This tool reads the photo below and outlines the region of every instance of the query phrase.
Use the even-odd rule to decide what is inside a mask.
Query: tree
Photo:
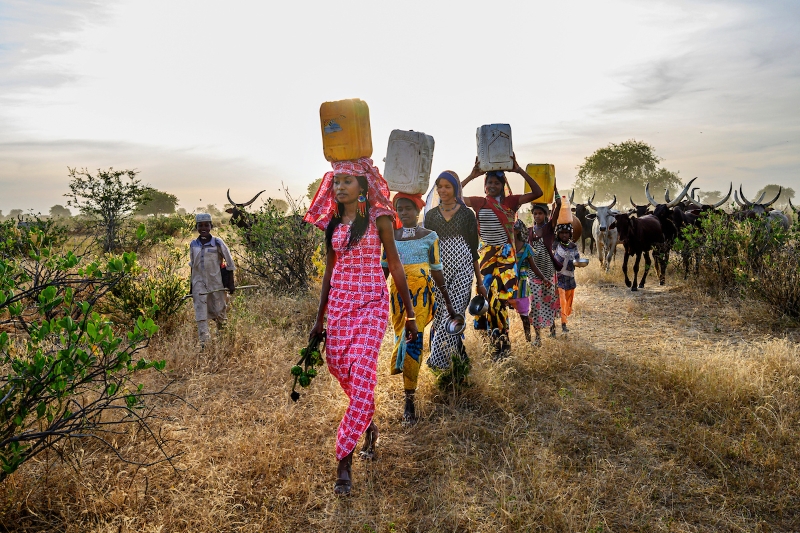
[[[7,218],[12,219],[16,219],[24,214],[22,209],[12,209],[9,213],[7,217]]]
[[[775,184],[768,184],[757,192],[754,198],[748,198],[749,200],[754,201],[759,198],[762,193],[766,193],[763,201],[767,202],[773,199],[781,189],[781,195],[774,205],[774,207],[780,208],[788,206],[788,199],[794,199],[795,195],[794,189],[790,187],[785,187]]]
[[[694,197],[699,198],[700,203],[709,204],[715,204],[719,202],[725,195],[720,191],[705,191],[697,190]]]
[[[644,193],[645,186],[649,181],[651,193],[658,199],[657,193],[667,188],[676,190],[682,187],[678,174],[658,166],[662,159],[655,154],[655,149],[647,143],[632,139],[619,144],[611,143],[606,147],[599,149],[585,159],[584,163],[578,167],[578,173],[575,185],[575,202],[582,201],[596,192],[596,201],[602,201],[616,195],[619,202],[627,203],[630,196],[638,203],[647,203]]]
[[[136,213],[142,215],[148,215],[171,214],[175,212],[178,201],[177,196],[155,189],[150,189],[148,192],[149,200],[143,203],[137,208]]]
[[[56,204],[50,208],[49,213],[52,218],[71,217],[72,215],[70,210],[59,204]]]
[[[313,201],[314,197],[322,183],[322,178],[319,178],[313,182],[308,186],[307,195],[309,201]]]
[[[69,184],[71,192],[63,196],[70,198],[66,205],[78,208],[82,214],[90,217],[96,221],[96,228],[102,232],[103,250],[107,252],[119,248],[119,235],[124,221],[130,218],[138,206],[148,201],[151,188],[142,185],[136,177],[138,173],[134,170],[115,170],[111,168],[104,170],[98,169],[96,175],[92,176],[87,169],[68,168],[71,180]]]
[[[289,209],[289,204],[285,200],[279,199],[268,198],[267,201],[269,204],[271,201],[272,206],[280,213],[285,214]]]

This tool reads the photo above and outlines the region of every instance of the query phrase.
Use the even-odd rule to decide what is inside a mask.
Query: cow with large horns
[[[661,267],[656,269],[664,273],[666,266],[666,258],[657,250],[664,244],[664,237],[659,219],[652,215],[647,215],[639,217],[635,214],[624,213],[614,215],[614,221],[610,227],[616,229],[625,251],[622,268],[624,273],[626,285],[633,291],[643,288],[651,265],[650,250],[655,247],[654,257],[657,265],[661,262]],[[629,257],[633,255],[637,256],[633,266],[633,278],[632,283],[628,276],[627,266]],[[640,283],[637,289],[637,281],[640,261],[643,253],[645,258],[645,269]]]
[[[573,225],[575,220],[577,220],[583,230],[577,237],[573,230],[573,241],[577,243],[580,241],[582,245],[582,253],[585,254],[585,245],[587,238],[590,243],[590,254],[594,253],[594,248],[595,240],[592,234],[588,229],[590,226],[587,216],[589,213],[586,204],[574,204],[574,188],[570,194],[569,200],[571,205],[571,209],[573,213]]]
[[[695,199],[693,195],[688,199],[689,203],[702,211],[714,211],[718,209],[724,205],[730,198],[733,191],[731,182],[729,187],[729,191],[725,197],[717,203],[713,204],[705,204],[700,202],[700,198]]]
[[[743,209],[735,214],[741,220],[748,218],[756,218],[764,216],[768,217],[771,221],[780,224],[784,230],[788,230],[791,224],[788,217],[783,212],[769,208],[777,201],[782,192],[782,187],[780,187],[777,195],[769,202],[762,203],[764,195],[763,193],[756,202],[752,202],[747,199],[743,193],[741,184],[739,191],[734,193],[735,200],[740,206]]]
[[[687,195],[693,183],[697,178],[695,177],[687,183],[675,199],[669,200],[668,190],[665,193],[665,199],[666,203],[659,203],[655,200],[650,192],[649,181],[645,187],[645,194],[649,202],[654,208],[653,214],[660,222],[665,241],[658,251],[664,257],[664,262],[656,261],[656,265],[659,270],[661,265],[665,265],[675,241],[679,238],[681,230],[687,223],[687,218],[683,209],[678,206]],[[665,284],[665,271],[659,271],[660,284]],[[684,264],[688,274],[688,267],[686,267],[688,259],[684,255]]]
[[[231,205],[232,206],[224,211],[231,214],[230,223],[242,229],[250,229],[255,221],[255,217],[244,209],[249,206],[266,190],[261,191],[250,200],[244,203],[237,203],[232,200],[230,196],[230,191],[228,188],[227,197]]]
[[[613,200],[608,206],[595,206],[592,202],[595,196],[594,192],[592,197],[587,199],[586,205],[596,211],[596,214],[590,214],[586,215],[587,220],[592,222],[592,234],[594,239],[597,244],[598,256],[601,266],[605,266],[607,272],[610,268],[610,262],[616,255],[616,249],[618,242],[618,233],[616,229],[608,228],[614,220],[613,215],[617,213],[612,210],[617,200],[616,195],[614,195]]]

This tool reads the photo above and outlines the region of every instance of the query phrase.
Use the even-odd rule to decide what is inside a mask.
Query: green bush
[[[780,313],[796,319],[800,317],[800,253],[798,247],[800,235],[795,227],[787,231],[765,217],[738,221],[726,214],[704,213],[701,218],[699,227],[685,228],[681,239],[676,243],[675,250],[699,258],[699,281],[714,291],[734,291],[743,296],[750,296],[767,302]]]
[[[94,304],[116,285],[128,277],[136,263],[136,255],[107,256],[102,263],[78,256],[73,250],[60,251],[54,248],[41,246],[42,236],[34,230],[26,244],[30,249],[29,259],[0,258],[0,432],[0,482],[33,457],[67,439],[80,438],[93,440],[109,447],[121,458],[114,441],[126,425],[135,425],[152,438],[166,461],[171,458],[164,452],[164,441],[148,426],[154,414],[146,408],[145,399],[166,391],[147,392],[136,381],[137,375],[148,369],[163,370],[164,361],[149,361],[138,355],[158,328],[151,319],[143,317],[120,327],[93,311]]]
[[[112,288],[103,308],[108,313],[119,319],[133,320],[143,317],[150,317],[160,323],[179,312],[184,302],[183,298],[189,291],[188,275],[182,272],[188,260],[187,251],[168,240],[167,242],[154,248],[147,254],[138,259],[132,267],[130,274]]]
[[[237,266],[247,273],[260,279],[265,286],[274,292],[283,293],[293,292],[307,288],[317,276],[317,267],[314,261],[315,253],[321,245],[323,238],[320,231],[302,220],[304,206],[287,194],[289,208],[287,214],[270,200],[255,213],[253,227],[245,228],[231,226],[236,235],[236,242],[239,246],[233,249],[237,259]]]

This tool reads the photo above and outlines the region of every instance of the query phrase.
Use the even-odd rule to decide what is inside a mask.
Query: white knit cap
[[[210,214],[206,213],[200,213],[196,214],[195,219],[196,223],[205,222],[212,222],[212,218]]]

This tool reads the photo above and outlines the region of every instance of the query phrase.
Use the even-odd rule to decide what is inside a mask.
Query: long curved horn
[[[740,205],[740,207],[745,208],[749,207],[748,206],[748,205],[744,203],[739,199],[738,192],[736,191],[734,191],[734,199],[736,203]]]
[[[659,205],[652,196],[649,190],[649,181],[646,185],[645,189],[645,193],[648,200],[655,208]]]
[[[667,207],[672,208],[676,206],[687,194],[690,188],[693,183],[697,178],[697,176],[687,183],[683,190],[672,202],[668,202]]]
[[[797,214],[800,214],[800,208],[797,208],[792,204],[791,199],[790,197],[788,200],[788,203],[793,212]]]
[[[594,199],[596,192],[595,190],[591,198],[587,198],[587,205],[596,211],[597,209],[592,203],[593,198]]]
[[[604,207],[607,207],[609,209],[613,208],[616,203],[617,199],[615,194],[613,197],[613,200],[611,204],[607,206]]]
[[[732,181],[729,188],[729,191],[723,200],[711,206],[714,210],[720,207],[726,203],[729,199],[733,190],[732,187]]]
[[[251,205],[265,190],[263,190],[258,193],[249,201],[240,205],[243,206],[243,207]]]
[[[691,189],[690,198],[691,199],[695,199],[695,191],[699,189],[699,187],[695,187]]]
[[[740,183],[739,195],[741,199],[745,202],[748,207],[754,204],[752,203],[754,202],[749,201],[745,196],[743,192],[742,186]]]
[[[573,204],[574,196],[575,192],[574,187],[570,194],[569,200],[570,204]]]
[[[633,198],[629,196],[629,200],[631,205],[632,205],[634,209],[637,209],[639,206],[631,199]]]
[[[690,196],[685,199],[689,202],[689,203],[701,209],[703,208],[703,204],[701,203],[693,197]]]
[[[669,189],[667,188],[665,188],[665,203],[668,204],[672,201],[670,199],[669,196]]]
[[[227,192],[227,198],[229,201],[231,205],[237,205],[231,198],[229,193],[230,191],[230,189],[228,189]]]
[[[771,206],[777,201],[780,196],[782,192],[782,186],[779,187],[779,191],[778,193],[773,200],[767,203],[763,204],[765,208],[767,208]]]

